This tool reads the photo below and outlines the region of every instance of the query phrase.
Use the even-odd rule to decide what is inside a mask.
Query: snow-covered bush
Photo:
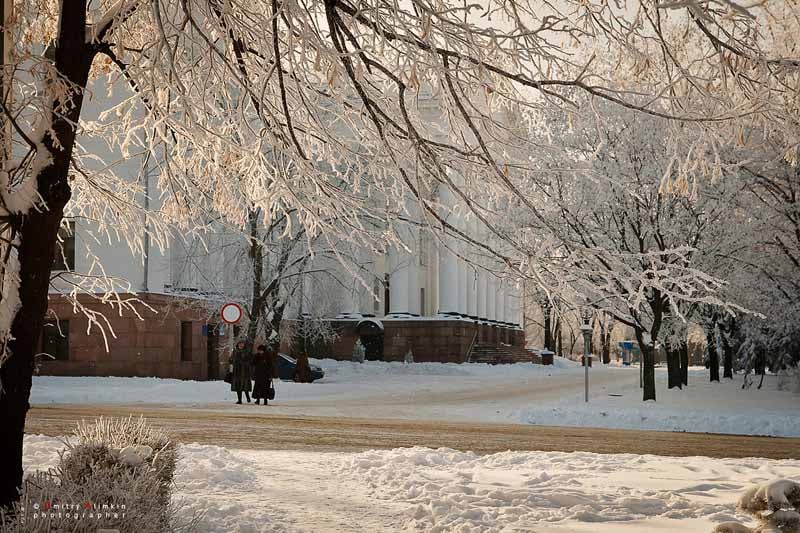
[[[3,530],[32,532],[95,531],[99,528],[116,529],[122,532],[139,533],[190,530],[190,524],[175,524],[175,509],[171,502],[171,491],[177,458],[176,446],[165,433],[150,426],[142,419],[100,419],[94,422],[79,424],[73,437],[65,441],[66,449],[61,452],[58,466],[46,472],[37,472],[27,477],[14,522],[3,524]]]
[[[779,480],[750,487],[741,497],[738,503],[738,508],[758,519],[759,525],[754,531],[758,533],[800,533],[800,483],[789,480]]]
[[[796,367],[787,369],[778,373],[778,389],[796,393],[800,393],[800,367]]]

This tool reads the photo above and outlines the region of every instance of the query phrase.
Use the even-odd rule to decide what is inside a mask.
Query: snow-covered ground
[[[709,533],[716,523],[732,520],[748,522],[748,518],[735,512],[735,501],[747,486],[779,478],[800,479],[800,461],[791,460],[683,458],[628,455],[602,455],[590,453],[510,452],[484,456],[444,449],[411,448],[350,453],[319,453],[288,451],[245,451],[195,444],[181,445],[175,497],[181,504],[184,518],[205,511],[198,532],[326,531],[351,531],[510,532],[514,531],[559,532],[637,532],[670,531]],[[27,471],[55,466],[61,442],[53,437],[25,436],[24,465]]]
[[[637,368],[597,365],[590,370],[590,404],[583,402],[583,368],[570,361],[557,359],[557,365],[547,367],[530,364],[503,365],[418,363],[407,365],[400,363],[368,362],[361,364],[329,360],[313,361],[325,369],[325,379],[312,384],[276,383],[277,398],[269,408],[271,413],[292,415],[337,416],[489,422],[684,431],[800,437],[800,394],[778,390],[778,378],[768,375],[762,389],[741,390],[742,377],[709,384],[707,369],[691,369],[688,389],[667,391],[665,369],[657,369],[657,402],[642,403]],[[32,404],[53,404],[152,403],[173,406],[192,406],[213,409],[251,409],[255,406],[234,406],[232,393],[225,382],[200,382],[147,378],[34,377]]]

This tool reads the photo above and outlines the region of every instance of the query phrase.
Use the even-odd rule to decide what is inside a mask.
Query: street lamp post
[[[549,301],[543,298],[542,305],[544,317],[544,347],[546,350],[553,351],[551,333],[551,307]]]
[[[583,332],[584,342],[584,357],[583,362],[585,369],[585,402],[589,402],[589,366],[591,357],[590,350],[592,332],[592,328],[590,324],[591,310],[585,309],[582,314],[582,322],[581,331]]]

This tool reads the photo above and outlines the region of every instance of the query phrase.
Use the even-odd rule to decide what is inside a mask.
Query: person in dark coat
[[[272,386],[272,380],[274,373],[274,363],[272,355],[264,345],[260,345],[257,350],[253,359],[255,384],[253,390],[253,397],[258,405],[263,398],[264,405],[268,405],[269,395],[269,391]]]
[[[248,403],[251,403],[250,393],[252,385],[251,369],[252,361],[252,356],[244,341],[239,341],[230,359],[230,363],[232,366],[231,390],[237,393],[238,400],[236,404],[242,404],[242,392],[244,392]]]

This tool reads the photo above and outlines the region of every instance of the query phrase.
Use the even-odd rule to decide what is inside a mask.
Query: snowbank
[[[708,533],[718,524],[734,521],[752,524],[752,520],[735,507],[746,487],[781,478],[800,479],[800,461],[751,459],[670,458],[645,455],[541,452],[509,452],[483,456],[446,449],[413,448],[350,453],[320,453],[285,451],[247,451],[193,444],[181,446],[174,498],[186,520],[202,510],[205,514],[197,532],[318,531],[468,531],[499,532],[520,531],[571,532],[575,531],[644,533],[656,530]],[[28,470],[54,464],[60,440],[47,437],[25,436],[24,465]]]
[[[767,376],[762,389],[741,390],[742,377],[710,384],[706,369],[694,368],[690,371],[689,386],[683,389],[665,390],[666,372],[657,371],[657,402],[642,402],[638,381],[632,381],[604,395],[595,395],[587,405],[582,398],[574,396],[541,405],[523,407],[514,411],[510,418],[519,423],[545,425],[698,432],[789,437],[800,437],[800,396],[779,389],[779,379],[775,376]]]

